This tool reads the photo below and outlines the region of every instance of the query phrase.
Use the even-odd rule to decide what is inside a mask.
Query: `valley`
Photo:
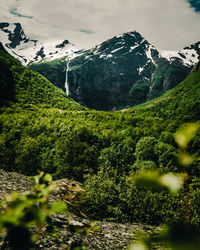
[[[175,225],[179,222],[187,223],[198,231],[200,219],[199,213],[200,153],[200,100],[200,71],[197,64],[200,54],[199,42],[185,48],[179,52],[161,52],[148,42],[138,32],[134,31],[113,38],[90,50],[75,52],[70,50],[70,56],[66,50],[57,53],[62,57],[56,58],[48,53],[39,58],[32,64],[19,56],[13,57],[16,44],[5,42],[0,45],[0,163],[2,175],[15,175],[28,183],[26,176],[34,176],[40,171],[51,174],[58,183],[62,180],[80,182],[84,190],[74,204],[79,217],[78,222],[83,222],[86,215],[86,222],[99,221],[101,228],[99,233],[93,234],[90,242],[91,250],[100,247],[107,250],[110,244],[115,249],[122,249],[130,243],[113,230],[115,226],[129,238],[130,230],[148,232],[153,232],[164,224]],[[134,180],[148,172],[155,172],[160,176],[184,176],[180,192],[170,192],[166,188],[158,190],[152,187],[134,185]],[[66,249],[73,242],[69,239],[80,241],[74,234],[67,235],[68,230],[62,230],[60,236],[67,243],[56,249]],[[48,248],[57,241],[54,237],[41,240],[42,247]],[[186,132],[182,136],[186,142],[183,148],[175,136],[181,129]],[[191,206],[184,216],[184,198]],[[9,25],[1,23],[0,28],[9,34],[13,34],[5,30]],[[20,43],[26,43],[25,35],[21,32]],[[187,132],[190,125],[196,134]],[[69,43],[60,43],[67,49]],[[58,222],[62,223],[63,217],[58,217]],[[159,249],[159,242],[155,248]],[[182,158],[187,162],[183,164]],[[55,228],[59,233],[59,227]],[[91,245],[94,240],[95,246]],[[187,191],[186,196],[182,194]]]

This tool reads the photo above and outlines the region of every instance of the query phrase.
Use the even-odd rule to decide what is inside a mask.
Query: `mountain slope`
[[[200,56],[200,50],[199,48],[200,42],[179,52],[159,51],[135,31],[133,32],[125,33],[120,36],[115,37],[71,60],[69,64],[68,77],[69,95],[79,102],[93,108],[100,109],[110,110],[114,108],[118,108],[137,105],[162,94],[166,91],[174,87],[184,79],[189,73]]]
[[[32,64],[28,67],[32,70],[38,72],[47,78],[48,80],[52,81],[54,85],[62,89],[63,89],[64,92],[66,92],[65,81],[66,83],[66,76],[67,66],[66,57],[62,57],[64,58],[57,59],[50,61],[45,62],[45,61],[40,62]]]
[[[55,86],[45,78],[39,74],[32,71],[22,66],[20,62],[15,59],[10,55],[6,51],[0,43],[0,94],[0,101],[2,105],[6,104],[10,101],[16,102],[20,104],[24,104],[26,103],[49,107],[53,107],[72,110],[82,110],[85,108],[80,105],[74,101],[67,97],[65,93]]]
[[[175,121],[179,124],[186,122],[194,122],[199,120],[200,114],[200,102],[199,98],[200,94],[200,68],[198,67],[199,63],[194,67],[193,72],[182,82],[177,86],[173,89],[168,92],[162,97],[162,96],[156,99],[146,103],[133,109],[130,109],[126,112],[135,112],[135,111],[139,114],[144,114],[148,116],[154,117],[158,117],[164,119]]]

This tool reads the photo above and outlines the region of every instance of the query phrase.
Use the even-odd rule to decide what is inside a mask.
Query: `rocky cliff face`
[[[49,80],[56,86],[60,88],[65,92],[66,92],[65,84],[67,67],[66,57],[63,57],[63,58],[52,60],[54,61],[49,61],[37,63],[35,63],[29,66],[30,69],[34,71],[38,72],[44,76]]]
[[[187,0],[190,4],[196,11],[196,12],[200,12],[200,1],[198,0]]]
[[[184,79],[189,73],[194,64],[197,62],[200,56],[199,43],[194,44],[180,51],[159,51],[137,32],[133,32],[125,33],[106,41],[93,49],[86,51],[81,55],[71,60],[69,64],[68,75],[69,95],[82,104],[92,108],[106,110],[118,109],[123,107],[136,105],[158,96],[170,89],[174,87]]]
[[[109,110],[116,108],[124,107],[128,105],[132,106],[145,101],[149,89],[149,85],[151,81],[151,75],[155,69],[155,65],[154,61],[158,56],[157,50],[151,45],[137,32],[130,32],[117,37],[115,37],[88,51],[70,61],[68,75],[69,95],[81,103],[89,107],[97,109]],[[136,94],[137,98],[133,99]]]

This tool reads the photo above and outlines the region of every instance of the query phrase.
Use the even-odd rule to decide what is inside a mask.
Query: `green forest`
[[[39,74],[27,69],[1,48],[0,54],[0,165],[2,169],[21,173],[29,176],[36,175],[39,170],[51,174],[54,179],[68,178],[81,182],[86,190],[77,204],[80,210],[87,214],[91,219],[112,221],[125,223],[130,222],[146,223],[152,225],[160,225],[164,223],[175,223],[182,220],[182,198],[180,193],[170,193],[164,189],[160,193],[152,187],[140,186],[135,186],[131,180],[147,171],[156,171],[160,174],[176,174],[182,171],[182,163],[179,156],[180,146],[175,139],[175,133],[189,124],[200,125],[200,70],[192,73],[175,88],[158,98],[141,105],[124,110],[112,112],[98,111],[92,110],[82,106],[66,96],[65,93]],[[187,169],[188,179],[188,200],[192,206],[191,212],[187,220],[198,229],[200,225],[200,129],[198,129],[195,136],[191,139],[184,152],[191,156],[192,160]]]

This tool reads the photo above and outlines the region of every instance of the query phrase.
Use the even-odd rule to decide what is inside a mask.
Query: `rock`
[[[192,70],[191,73],[194,72],[198,71],[199,69],[200,71],[200,61],[196,64],[195,65]]]
[[[89,249],[124,249],[131,244],[132,240],[135,240],[135,232],[152,233],[160,230],[159,228],[146,225],[136,224],[121,224],[110,222],[99,221],[95,222],[76,215],[73,212],[61,214],[52,214],[52,222],[57,226],[52,234],[48,234],[45,230],[46,227],[40,228],[40,237],[33,249],[47,249],[51,250],[56,249],[68,249],[69,245],[73,245],[84,244]],[[22,193],[32,189],[33,183],[30,178],[17,173],[9,172],[0,169],[0,179],[1,183],[0,188],[0,200],[2,200],[5,194],[15,191]],[[50,202],[58,200],[65,200],[67,195],[71,194],[76,195],[79,191],[83,191],[81,184],[77,182],[65,179],[55,181],[56,187],[49,198]],[[88,235],[84,233],[84,229],[90,227],[91,225],[91,231]],[[2,238],[0,238],[0,248],[2,245]]]

